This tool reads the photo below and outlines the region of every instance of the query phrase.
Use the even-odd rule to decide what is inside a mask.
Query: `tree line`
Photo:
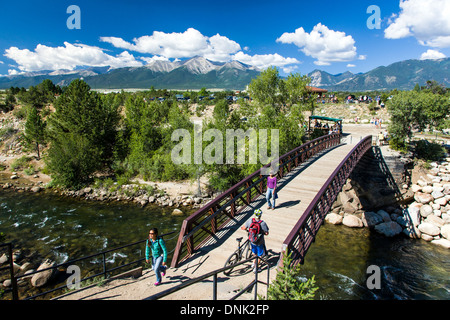
[[[450,120],[449,116],[450,106],[450,90],[435,81],[427,81],[425,86],[416,85],[414,89],[409,91],[396,91],[387,105],[388,110],[390,114],[390,122],[388,126],[388,130],[390,138],[389,142],[391,147],[397,150],[407,151],[411,141],[414,132],[428,130],[432,133],[434,130],[441,131],[450,127]],[[443,151],[441,150],[435,155],[424,156],[424,158],[430,158],[438,157]],[[424,143],[419,143],[419,146]]]
[[[217,92],[213,94],[204,89],[199,92],[175,92],[153,89],[137,92],[122,92],[104,94],[93,91],[84,80],[75,80],[65,87],[56,86],[48,79],[27,90],[12,87],[7,93],[8,110],[12,110],[19,100],[25,107],[25,141],[36,150],[38,158],[42,156],[54,185],[76,189],[92,183],[96,175],[113,176],[118,181],[125,182],[137,176],[152,181],[197,180],[206,175],[213,190],[221,192],[267,163],[239,163],[210,164],[176,164],[172,161],[171,152],[178,142],[171,140],[175,129],[185,129],[193,139],[195,134],[191,116],[200,116],[208,105],[214,105],[212,117],[203,119],[201,130],[217,129],[225,138],[227,129],[246,131],[250,129],[279,129],[279,156],[305,142],[304,111],[314,112],[316,98],[307,88],[311,79],[301,74],[291,74],[285,78],[280,77],[277,68],[268,68],[249,84],[247,93],[241,93],[240,98],[250,95],[251,99],[237,99],[238,107],[227,99],[233,92]],[[427,85],[410,91],[392,91],[386,105],[391,115],[389,130],[391,147],[398,149],[405,148],[414,128],[440,129],[449,127],[448,116],[450,106],[449,93],[443,86],[431,81]],[[190,99],[179,102],[177,94]],[[245,146],[247,160],[249,153],[249,141]],[[208,145],[209,141],[203,141],[203,151]],[[271,154],[269,138],[267,154]],[[192,160],[195,151],[192,147]]]
[[[240,99],[238,108],[234,108],[227,97],[234,92],[217,92],[213,94],[204,89],[199,92],[184,92],[182,96],[191,98],[189,102],[176,100],[176,92],[152,89],[135,93],[123,92],[103,94],[92,90],[84,80],[74,80],[66,87],[55,86],[49,79],[27,90],[12,87],[7,94],[14,97],[13,105],[20,101],[26,108],[24,138],[43,160],[55,186],[76,189],[93,182],[96,175],[113,176],[122,182],[137,177],[153,181],[167,181],[187,179],[195,180],[206,174],[213,190],[218,191],[226,189],[267,163],[237,164],[236,160],[233,164],[175,164],[171,158],[171,152],[177,143],[171,139],[175,129],[185,129],[194,137],[195,129],[190,117],[201,114],[206,105],[214,105],[212,117],[203,119],[202,130],[215,129],[225,134],[227,129],[241,129],[245,131],[252,128],[279,129],[279,151],[281,155],[304,142],[303,120],[302,111],[311,109],[314,103],[306,89],[309,79],[305,76],[291,74],[287,79],[282,79],[275,68],[269,68],[250,83],[248,93],[254,100]],[[208,141],[203,141],[203,149],[208,145]],[[208,97],[200,102],[199,97]],[[272,154],[268,143],[268,154]],[[245,146],[248,154],[248,140]],[[197,101],[195,111],[193,101]]]

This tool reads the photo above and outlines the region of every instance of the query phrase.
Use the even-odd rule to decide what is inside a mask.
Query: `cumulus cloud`
[[[297,67],[287,65],[298,64],[301,62],[294,58],[285,58],[278,54],[253,55],[249,55],[240,51],[234,55],[233,54],[233,59],[241,62],[247,64],[254,66],[260,69],[265,69],[271,66],[280,67],[282,68],[284,72],[288,73],[292,71]]]
[[[148,62],[152,61],[157,57],[160,59],[172,59],[189,58],[197,56],[201,56],[212,61],[226,62],[232,60],[236,60],[256,67],[262,69],[272,66],[280,67],[287,73],[292,71],[297,67],[291,65],[300,63],[296,58],[285,58],[278,54],[250,55],[242,51],[249,51],[248,47],[243,48],[236,42],[224,36],[217,34],[211,37],[204,36],[197,30],[193,28],[189,28],[185,32],[179,33],[167,33],[156,31],[152,34],[133,39],[132,43],[116,37],[101,37],[99,41],[110,43],[115,47],[135,51],[141,53],[155,55],[151,58],[142,57],[141,59]]]
[[[11,47],[5,50],[5,56],[15,61],[18,65],[18,69],[23,71],[57,70],[62,69],[73,70],[78,67],[83,66],[109,66],[116,68],[134,66],[143,66],[142,62],[136,60],[129,52],[125,51],[115,56],[106,54],[101,48],[80,44],[71,44],[64,41],[64,46],[52,47],[38,44],[34,51],[26,49],[20,49],[16,47]]]
[[[426,59],[434,60],[439,59],[446,58],[446,55],[439,51],[435,50],[429,49],[421,55],[420,60],[428,60]]]
[[[441,48],[450,47],[450,1],[446,0],[405,0],[400,2],[400,14],[394,15],[390,18],[391,24],[384,30],[385,38],[392,39],[397,39],[414,36],[421,45]]]
[[[142,53],[156,55],[168,58],[188,58],[196,56],[202,56],[208,59],[216,61],[228,61],[231,55],[241,50],[240,45],[234,41],[218,34],[211,37],[204,36],[196,29],[190,28],[182,33],[166,33],[158,31],[154,31],[152,35],[147,35],[133,39],[133,43],[128,42],[120,38],[114,37],[101,37],[100,41],[111,43],[113,46]]]
[[[309,34],[301,27],[296,29],[294,33],[283,33],[276,41],[281,43],[297,45],[305,55],[313,57],[317,61],[313,62],[317,65],[328,65],[332,62],[350,61],[355,59],[357,55],[354,39],[349,35],[347,35],[343,32],[331,30],[326,26],[318,23]]]

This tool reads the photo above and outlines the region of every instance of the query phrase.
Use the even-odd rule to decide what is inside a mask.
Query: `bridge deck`
[[[128,279],[120,279],[112,281],[103,286],[71,294],[61,299],[143,299],[177,285],[184,281],[197,277],[222,267],[229,256],[236,249],[237,243],[235,239],[242,236],[245,240],[248,234],[240,228],[247,219],[251,217],[254,208],[261,208],[263,212],[262,218],[268,225],[270,230],[266,240],[266,246],[269,251],[269,257],[272,267],[269,278],[274,279],[276,273],[274,268],[279,257],[283,242],[293,227],[317,193],[335,169],[355,145],[351,144],[342,144],[327,150],[323,151],[320,157],[314,157],[291,172],[278,183],[278,197],[275,210],[268,210],[265,198],[261,195],[245,212],[238,216],[236,220],[206,246],[177,268],[168,269],[167,275],[163,279],[163,284],[157,287],[153,285],[155,278],[153,271],[145,270],[142,277],[134,280]],[[228,299],[254,279],[254,275],[249,266],[241,267],[242,274],[233,273],[229,278],[219,273],[218,299]],[[212,278],[166,297],[165,299],[193,300],[212,299]],[[260,280],[267,281],[267,271],[265,267],[260,275]],[[265,286],[259,284],[260,292],[265,295]]]

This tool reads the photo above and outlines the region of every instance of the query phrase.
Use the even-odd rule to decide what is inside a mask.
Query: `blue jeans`
[[[275,207],[275,196],[274,189],[270,188],[268,188],[266,194],[266,199],[268,203],[269,207]],[[272,204],[270,200],[272,197],[273,205]]]
[[[162,255],[158,257],[152,257],[152,269],[155,271],[156,279],[157,282],[161,282],[161,272],[166,270],[164,269],[168,268],[166,266],[162,266],[163,257]]]

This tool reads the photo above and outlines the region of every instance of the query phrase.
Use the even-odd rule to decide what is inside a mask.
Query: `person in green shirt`
[[[162,281],[161,274],[164,276],[167,268],[166,264],[167,258],[167,251],[166,246],[164,240],[160,237],[158,237],[158,228],[152,228],[149,232],[149,236],[146,242],[146,248],[145,253],[146,261],[148,264],[151,256],[152,260],[152,268],[155,272],[156,278],[155,286],[160,285]]]

